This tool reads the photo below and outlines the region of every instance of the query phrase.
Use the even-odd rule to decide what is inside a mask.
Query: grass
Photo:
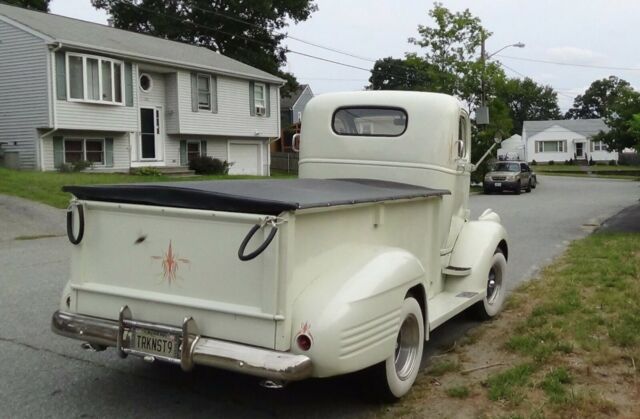
[[[81,185],[127,183],[160,182],[171,182],[220,179],[247,179],[264,178],[255,176],[234,176],[230,175],[198,176],[185,178],[164,176],[144,176],[115,173],[69,173],[26,171],[18,171],[0,168],[0,194],[16,196],[40,202],[58,208],[66,208],[71,195],[61,190],[64,185]],[[295,177],[282,172],[274,172],[271,177],[280,178],[288,178]]]
[[[581,172],[581,166],[575,165],[558,164],[550,165],[546,164],[544,165],[539,164],[531,167],[533,171],[541,173],[546,172]],[[609,171],[623,172],[628,171],[640,171],[640,166],[618,165],[614,166],[606,165],[597,165],[585,166],[586,170],[594,172]]]
[[[524,399],[524,387],[530,382],[531,376],[536,369],[531,363],[524,363],[493,375],[487,380],[488,394],[489,399],[493,401],[509,401],[517,404]]]
[[[446,390],[447,395],[453,398],[464,399],[470,396],[470,391],[467,386],[461,385],[462,386],[457,386],[451,387]]]
[[[438,377],[445,375],[447,373],[457,371],[459,370],[459,364],[452,360],[442,360],[444,361],[435,362],[430,366],[429,370],[429,374],[433,376]]]

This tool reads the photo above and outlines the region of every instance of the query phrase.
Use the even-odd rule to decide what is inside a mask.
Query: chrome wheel
[[[499,296],[501,292],[502,284],[502,274],[496,272],[496,268],[495,266],[490,269],[488,276],[487,287],[487,302],[492,305]]]
[[[419,368],[419,362],[416,362],[420,348],[421,340],[419,323],[415,316],[411,314],[404,320],[397,337],[395,352],[395,368],[397,376],[401,380],[405,380],[413,375],[414,369]]]

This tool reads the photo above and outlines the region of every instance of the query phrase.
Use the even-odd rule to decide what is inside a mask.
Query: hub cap
[[[395,352],[395,367],[398,378],[404,380],[410,377],[417,365],[416,360],[420,343],[419,325],[417,320],[414,315],[410,315],[404,320],[397,337]]]
[[[494,267],[492,267],[488,275],[487,288],[487,301],[490,305],[495,301],[501,291],[502,281],[501,275],[499,275]]]

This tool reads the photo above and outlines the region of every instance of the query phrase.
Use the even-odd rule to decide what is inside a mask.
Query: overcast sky
[[[442,3],[454,12],[469,8],[473,15],[480,17],[483,25],[494,34],[487,42],[487,50],[490,54],[506,45],[521,42],[526,44],[525,49],[509,48],[495,56],[506,66],[505,71],[509,76],[518,77],[525,75],[540,83],[549,84],[557,90],[560,105],[563,111],[570,107],[576,94],[581,93],[593,81],[613,74],[630,82],[636,89],[640,89],[640,46],[637,35],[640,12],[640,0],[450,0]],[[417,35],[417,26],[432,24],[427,12],[434,4],[430,1],[406,0],[317,0],[319,10],[306,21],[288,28],[289,35],[314,43],[353,54],[369,60],[359,59],[314,47],[289,38],[285,43],[291,50],[324,58],[367,69],[371,68],[375,59],[391,56],[399,58],[409,51],[419,52],[419,48],[409,44],[406,39]],[[361,90],[367,83],[369,75],[367,71],[345,67],[290,53],[286,70],[293,72],[301,83],[309,83],[315,93],[351,90]],[[51,0],[50,9],[54,13],[105,24],[107,17],[104,12],[93,9],[89,0]],[[592,66],[626,68],[622,69],[604,69],[529,62],[521,59],[531,59]]]

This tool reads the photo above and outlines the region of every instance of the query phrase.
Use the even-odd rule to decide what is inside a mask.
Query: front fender
[[[313,376],[324,377],[356,371],[381,362],[392,353],[400,323],[400,310],[407,290],[418,283],[424,283],[425,271],[419,260],[412,254],[402,249],[382,246],[361,246],[356,249],[348,249],[350,257],[346,266],[330,267],[312,282],[295,301],[293,311],[292,351],[309,356],[314,366]],[[302,332],[313,339],[310,351],[301,351],[295,341]]]
[[[452,277],[447,279],[447,291],[473,291],[485,293],[486,288],[487,274],[490,268],[492,257],[498,247],[503,248],[506,252],[507,246],[507,233],[504,227],[500,224],[500,220],[496,213],[486,212],[479,220],[466,223],[460,233],[456,242],[449,262],[450,266],[471,268],[471,274],[466,277]]]

